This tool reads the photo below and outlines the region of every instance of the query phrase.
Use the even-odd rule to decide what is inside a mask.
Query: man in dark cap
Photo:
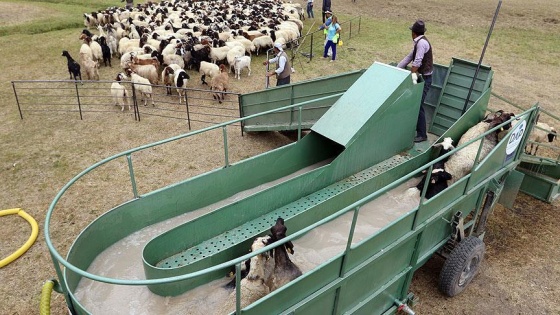
[[[417,122],[416,131],[416,137],[414,138],[414,142],[422,142],[427,140],[427,131],[425,115],[423,104],[426,96],[432,84],[433,62],[432,47],[428,40],[424,35],[426,31],[424,20],[417,20],[410,28],[412,33],[413,45],[413,50],[396,66],[404,69],[408,64],[412,62],[411,66],[411,70],[413,78],[422,75],[424,86],[421,101],[420,109]]]

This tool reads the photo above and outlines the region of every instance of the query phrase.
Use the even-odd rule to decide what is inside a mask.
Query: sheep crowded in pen
[[[214,98],[222,102],[229,83],[219,69],[200,66],[206,62],[213,62],[229,66],[228,73],[235,69],[234,77],[240,80],[242,70],[247,68],[249,76],[251,71],[249,56],[254,52],[260,53],[273,45],[271,34],[285,45],[299,37],[303,27],[301,5],[296,3],[285,3],[279,0],[256,1],[248,0],[236,0],[235,2],[195,1],[178,0],[140,3],[131,9],[112,7],[96,12],[84,13],[84,24],[86,28],[79,37],[84,43],[80,50],[79,63],[89,78],[95,78],[100,61],[110,66],[112,57],[120,58],[120,66],[124,70],[131,68],[139,75],[149,80],[151,84],[157,84],[161,76],[167,86],[175,85],[173,73],[164,74],[165,67],[175,64],[182,69],[198,71],[203,75],[202,82],[206,84],[205,76],[213,77],[222,76],[213,83],[209,82]],[[154,57],[158,60],[159,64],[154,62]]]
[[[537,151],[539,147],[539,143],[543,143],[547,141],[551,144],[557,135],[556,129],[543,122],[538,122],[533,129],[528,139],[527,146],[526,144],[525,150],[526,154],[532,155],[536,155]],[[534,146],[534,151],[532,150]],[[529,150],[526,149],[529,147]]]
[[[161,77],[162,84],[166,86],[166,92],[167,96],[172,94],[171,90],[171,86],[175,84],[175,72],[180,70],[182,69],[179,65],[175,64],[170,64],[163,69]]]
[[[202,61],[200,64],[199,72],[201,75],[201,82],[204,86],[205,85],[209,84],[206,82],[206,76],[208,76],[211,78],[216,77],[220,72],[220,67],[217,65],[210,62]]]

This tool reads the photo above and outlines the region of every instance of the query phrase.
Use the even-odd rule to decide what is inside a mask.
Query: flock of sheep
[[[81,80],[81,70],[85,71],[86,80],[99,80],[99,68],[101,64],[111,67],[113,58],[119,58],[122,71],[116,74],[111,88],[114,104],[124,109],[131,94],[121,82],[130,80],[147,105],[149,101],[155,106],[152,89],[154,85],[166,85],[167,94],[171,94],[172,88],[177,88],[181,104],[190,75],[186,71],[191,70],[201,73],[201,84],[209,84],[215,100],[222,102],[229,87],[229,74],[234,70],[234,77],[240,80],[244,69],[251,75],[251,57],[253,53],[258,54],[273,47],[274,43],[280,43],[285,46],[294,43],[300,37],[303,24],[300,19],[302,15],[301,5],[296,3],[285,3],[279,0],[253,0],[201,1],[178,0],[157,2],[147,1],[130,9],[115,7],[84,14],[85,28],[80,36],[82,43],[77,61],[73,59],[66,50],[62,54],[67,57],[70,79]],[[210,76],[210,82],[205,81]]]

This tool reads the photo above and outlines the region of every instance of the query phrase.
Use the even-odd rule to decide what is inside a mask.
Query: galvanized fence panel
[[[81,119],[92,118],[97,118],[99,114],[132,113],[135,120],[139,121],[145,117],[152,116],[162,117],[168,119],[177,119],[186,121],[191,131],[193,122],[200,123],[204,126],[226,122],[239,117],[239,93],[224,92],[224,100],[220,103],[214,98],[215,94],[211,90],[188,88],[181,88],[171,87],[169,95],[164,85],[149,85],[152,89],[153,106],[151,100],[139,90],[141,84],[136,84],[129,81],[121,81],[127,92],[125,107],[118,106],[111,93],[111,84],[116,81],[32,80],[11,82],[21,120],[26,115],[36,114],[69,113]],[[178,90],[182,92],[180,98]]]

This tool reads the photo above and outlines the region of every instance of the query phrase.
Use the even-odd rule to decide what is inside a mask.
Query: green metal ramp
[[[167,277],[197,271],[228,260],[243,255],[255,236],[266,233],[279,214],[286,217],[292,231],[296,231],[323,217],[330,215],[350,201],[359,199],[355,186],[372,177],[366,174],[377,174],[383,169],[402,164],[402,160],[391,162],[398,154],[411,148],[423,84],[412,85],[410,72],[376,62],[351,86],[313,127],[311,133],[292,146],[281,150],[304,152],[310,155],[316,155],[313,143],[322,142],[341,149],[331,163],[249,196],[184,224],[153,239],[144,247],[144,268],[147,279]],[[177,282],[171,284],[150,286],[151,291],[160,295],[177,295],[203,283],[223,276],[224,269],[194,280]],[[278,163],[292,164],[290,160],[282,159]],[[396,125],[400,126],[398,132],[390,131]],[[355,174],[368,169],[363,176]],[[348,116],[349,107],[354,114]],[[420,159],[416,163],[427,162]]]

